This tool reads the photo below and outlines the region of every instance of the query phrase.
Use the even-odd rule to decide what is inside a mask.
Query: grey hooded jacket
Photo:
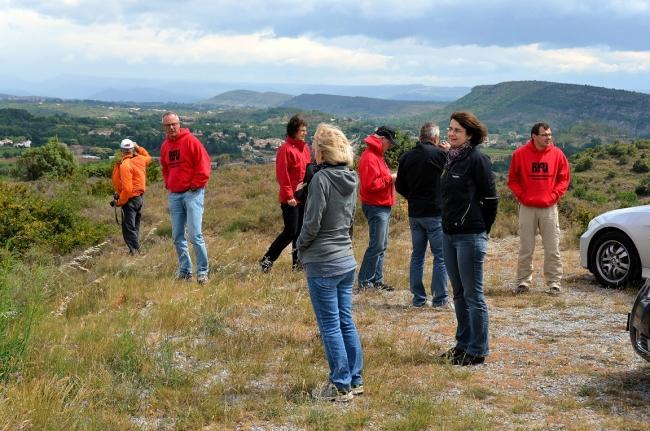
[[[314,175],[309,184],[308,194],[301,233],[297,241],[298,256],[302,264],[322,262],[327,262],[347,256],[353,255],[352,244],[349,231],[354,217],[357,194],[358,181],[356,172],[350,170],[345,166],[336,166],[326,165]]]

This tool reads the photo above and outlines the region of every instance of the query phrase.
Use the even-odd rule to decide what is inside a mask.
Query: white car
[[[608,287],[615,287],[636,281],[640,278],[650,278],[650,205],[646,205],[615,210],[604,213],[591,220],[586,231],[580,238],[580,251],[581,265],[591,271],[599,282]]]

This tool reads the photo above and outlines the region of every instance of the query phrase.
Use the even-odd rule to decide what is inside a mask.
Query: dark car
[[[628,315],[627,331],[629,331],[632,344],[635,350],[641,357],[650,362],[650,345],[649,341],[650,337],[650,279],[647,279],[644,285],[640,290],[636,298],[631,311]]]

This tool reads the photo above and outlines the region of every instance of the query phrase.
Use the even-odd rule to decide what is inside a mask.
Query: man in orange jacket
[[[114,166],[112,174],[112,180],[115,191],[114,200],[109,204],[122,208],[122,235],[131,255],[139,252],[139,230],[143,200],[143,195],[146,189],[146,169],[151,161],[151,157],[146,150],[129,139],[123,139],[120,144],[122,158]]]
[[[536,123],[531,130],[531,138],[526,144],[513,152],[507,184],[520,204],[519,213],[519,227],[520,245],[517,272],[517,287],[515,293],[520,294],[528,292],[532,281],[532,259],[535,246],[535,237],[538,230],[541,236],[544,250],[544,275],[549,295],[558,295],[561,290],[560,282],[562,274],[562,266],[559,247],[560,233],[557,203],[567,190],[570,180],[570,167],[564,152],[554,145],[550,126],[546,123]]]

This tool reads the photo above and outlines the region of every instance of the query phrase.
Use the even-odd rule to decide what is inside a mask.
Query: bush
[[[638,201],[637,193],[636,195],[635,192],[627,191],[622,191],[624,192],[620,192],[616,193],[616,199],[625,204],[630,205],[636,204]]]
[[[647,161],[646,160],[638,159],[638,160],[634,162],[632,169],[633,172],[640,173],[645,173],[650,171],[650,166],[649,166]]]
[[[398,165],[400,157],[405,153],[415,147],[417,140],[410,136],[408,132],[404,133],[400,131],[397,131],[396,138],[396,145],[391,146],[384,154],[385,161],[391,169],[396,169]]]
[[[67,194],[60,193],[46,200],[26,185],[0,182],[0,246],[14,253],[21,253],[34,246],[44,245],[59,254],[67,253],[74,247],[95,243],[102,239],[107,234],[107,226],[94,224],[80,216],[80,211],[83,201],[72,186],[65,187]]]
[[[593,159],[590,157],[584,157],[586,158],[582,158],[575,164],[574,169],[575,172],[583,172],[589,170],[593,167]]]
[[[73,153],[63,144],[59,143],[58,138],[51,138],[45,146],[38,148],[32,148],[27,150],[17,159],[15,172],[15,176],[23,180],[31,181],[46,177],[61,179],[71,176],[77,168],[77,163]]]

